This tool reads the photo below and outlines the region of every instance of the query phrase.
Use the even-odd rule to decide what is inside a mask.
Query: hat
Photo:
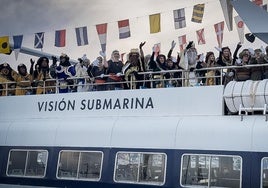
[[[116,53],[120,53],[119,52],[118,50],[114,50],[112,53],[112,54]]]
[[[222,47],[222,52],[227,49],[230,51],[230,49],[227,45],[226,47]]]
[[[208,62],[209,57],[212,55],[213,55],[215,54],[211,51],[209,52],[207,52],[205,60],[205,62]]]
[[[139,50],[136,48],[132,49],[131,48],[130,53],[138,53],[139,55]]]
[[[67,54],[63,53],[62,53],[60,57],[60,59],[65,58],[66,58],[68,62],[69,58]]]
[[[172,58],[169,58],[165,61],[169,62],[167,61],[171,61],[173,64],[173,62]]]
[[[246,55],[250,56],[248,55],[250,55],[248,50],[246,49],[244,49],[239,55],[240,60],[241,59]]]
[[[254,51],[255,55],[257,53],[262,53],[262,50],[260,49],[255,49]]]
[[[9,64],[5,62],[5,63],[0,64],[0,70],[5,69],[3,68],[11,69],[10,65]]]
[[[247,33],[246,35],[245,33],[245,37],[249,42],[253,43],[255,40],[255,36],[251,33]]]

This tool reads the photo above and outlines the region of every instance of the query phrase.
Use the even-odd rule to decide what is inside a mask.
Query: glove
[[[104,76],[104,74],[101,74],[100,77],[103,78]]]
[[[241,48],[242,46],[240,41],[237,45],[238,48]]]
[[[202,53],[199,58],[199,61],[202,62],[204,61],[204,54]]]
[[[141,42],[139,46],[140,49],[144,46],[146,42],[144,41],[145,42]]]
[[[176,42],[173,40],[171,44],[171,49],[173,50],[176,45]]]
[[[156,52],[156,45],[154,45],[152,49],[153,52]]]
[[[176,58],[172,56],[171,58],[174,63],[178,62],[177,61],[177,59]]]
[[[56,65],[57,61],[57,58],[54,56],[52,56],[53,65]]]
[[[116,76],[120,77],[121,75],[120,71],[119,73],[116,74]]]
[[[266,52],[263,46],[260,47],[262,48],[260,48],[263,54],[267,53]]]
[[[191,48],[193,44],[193,41],[190,41],[188,45],[186,47],[187,50]]]
[[[97,59],[92,62],[93,66],[98,66],[99,62],[99,60]]]
[[[233,72],[229,72],[228,75],[228,77],[230,77],[234,76],[234,73]]]
[[[102,57],[106,57],[106,53],[101,51],[99,53]]]
[[[35,62],[33,59],[30,59],[31,64],[33,65]]]
[[[222,52],[221,48],[217,47],[213,47],[219,52]]]
[[[254,55],[255,52],[254,51],[252,48],[248,48],[249,51],[251,55]]]
[[[239,65],[241,65],[242,62],[240,58],[236,60],[236,64]]]
[[[87,59],[87,57],[85,53],[82,58],[81,57],[82,61],[83,61]]]
[[[159,49],[158,50],[158,45],[161,45],[159,44],[155,44],[153,47],[153,52],[157,52]]]

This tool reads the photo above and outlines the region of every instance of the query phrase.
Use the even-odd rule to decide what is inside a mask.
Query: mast
[[[55,56],[59,62],[59,57],[61,56],[57,55],[56,55],[48,53],[41,51],[36,50],[25,47],[21,47],[20,49],[20,53],[23,53],[29,55],[38,57],[42,57],[44,56],[51,60],[52,60],[52,56]],[[79,62],[76,60],[71,59],[69,60],[71,64],[75,64]],[[10,47],[13,52],[14,50],[14,44],[10,43]]]

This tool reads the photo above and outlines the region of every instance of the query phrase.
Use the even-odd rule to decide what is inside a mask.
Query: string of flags
[[[177,29],[185,28],[187,24],[185,14],[185,8],[180,8],[182,9],[173,10],[174,28]],[[105,23],[96,25],[96,28],[100,43],[101,48],[104,53],[106,51],[107,33],[108,23]],[[88,45],[89,43],[87,31],[87,26],[75,28],[76,38],[77,42],[77,46],[81,46]],[[150,34],[161,32],[161,13],[154,14],[150,15],[149,14]],[[128,19],[118,21],[119,39],[125,39],[131,37],[129,19]],[[193,6],[193,9],[191,21],[197,23],[202,23],[205,8],[205,4],[197,4]],[[66,47],[66,28],[61,30],[55,30],[55,47]],[[223,40],[224,22],[214,24],[214,27],[218,44],[220,48]],[[9,42],[9,36],[2,36],[0,39],[0,53],[9,54],[11,53]],[[34,48],[41,49],[44,47],[45,32],[39,32],[34,34]],[[244,41],[244,24],[240,17],[238,15],[234,18],[241,43],[245,42]],[[23,41],[23,35],[13,36],[15,56],[17,60],[17,58]],[[202,45],[206,44],[205,35],[205,29],[203,28],[196,31],[197,43],[198,45]],[[178,37],[179,42],[180,50],[184,50],[187,41],[186,34]],[[263,0],[252,0],[255,4],[267,10],[267,4],[263,6]],[[226,23],[228,27],[229,29],[228,23]]]

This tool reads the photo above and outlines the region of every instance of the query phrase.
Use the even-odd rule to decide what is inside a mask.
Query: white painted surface
[[[69,117],[86,117],[121,116],[157,116],[174,115],[178,116],[189,115],[222,115],[223,93],[223,86],[211,86],[209,87],[203,86],[201,87],[167,88],[155,89],[126,90],[116,91],[92,92],[58,94],[42,95],[20,96],[0,97],[0,119],[18,119],[31,118],[29,119],[38,118],[59,118],[68,116]],[[102,104],[106,100],[111,100],[114,105],[117,99],[120,102],[121,108],[117,107],[114,109],[83,109],[85,101],[99,100]],[[146,108],[144,103],[144,108],[130,108],[130,101],[127,108],[123,109],[124,100],[137,99],[147,101],[151,99],[151,105]],[[61,102],[62,101],[71,101],[72,105],[74,102],[74,110],[70,108],[70,110],[65,109],[61,111],[57,108],[51,108],[53,111],[49,111],[49,105],[47,105],[47,110],[45,110],[45,103],[51,102],[52,106]],[[43,106],[39,112],[39,107]]]
[[[176,149],[218,150],[243,151],[268,151],[268,147],[266,143],[268,132],[268,124],[265,120],[265,116],[246,116],[242,122],[239,116],[193,116],[177,117],[173,116],[157,117],[144,117],[125,117],[111,118],[107,117],[99,118],[94,118],[90,117],[77,119],[72,117],[68,118],[63,122],[58,119],[51,119],[47,121],[34,120],[30,122],[15,122],[11,124],[8,130],[5,128],[2,134],[6,139],[1,139],[0,145],[5,146],[53,146],[76,147],[100,147],[143,148]],[[7,136],[3,135],[7,133]]]
[[[193,87],[191,88],[180,88],[126,91],[114,92],[101,92],[70,94],[64,95],[65,100],[70,99],[80,100],[86,97],[95,98],[98,93],[100,99],[107,97],[113,98],[141,96],[153,98],[155,108],[150,110],[121,109],[111,110],[94,110],[90,112],[86,112],[77,110],[70,112],[63,113],[59,112],[36,112],[33,107],[37,100],[44,100],[44,96],[6,97],[7,101],[0,99],[0,103],[11,103],[20,102],[17,108],[12,109],[7,107],[5,112],[1,104],[0,135],[0,146],[53,146],[76,147],[109,147],[138,148],[181,149],[214,150],[247,151],[268,151],[268,145],[264,143],[268,134],[268,124],[265,120],[265,116],[246,116],[242,122],[239,116],[221,116],[222,100],[222,87]],[[19,111],[21,112],[16,118],[8,113]],[[49,97],[59,98],[63,95],[48,95],[49,100],[53,100]],[[21,104],[30,103],[29,107],[22,107]]]

